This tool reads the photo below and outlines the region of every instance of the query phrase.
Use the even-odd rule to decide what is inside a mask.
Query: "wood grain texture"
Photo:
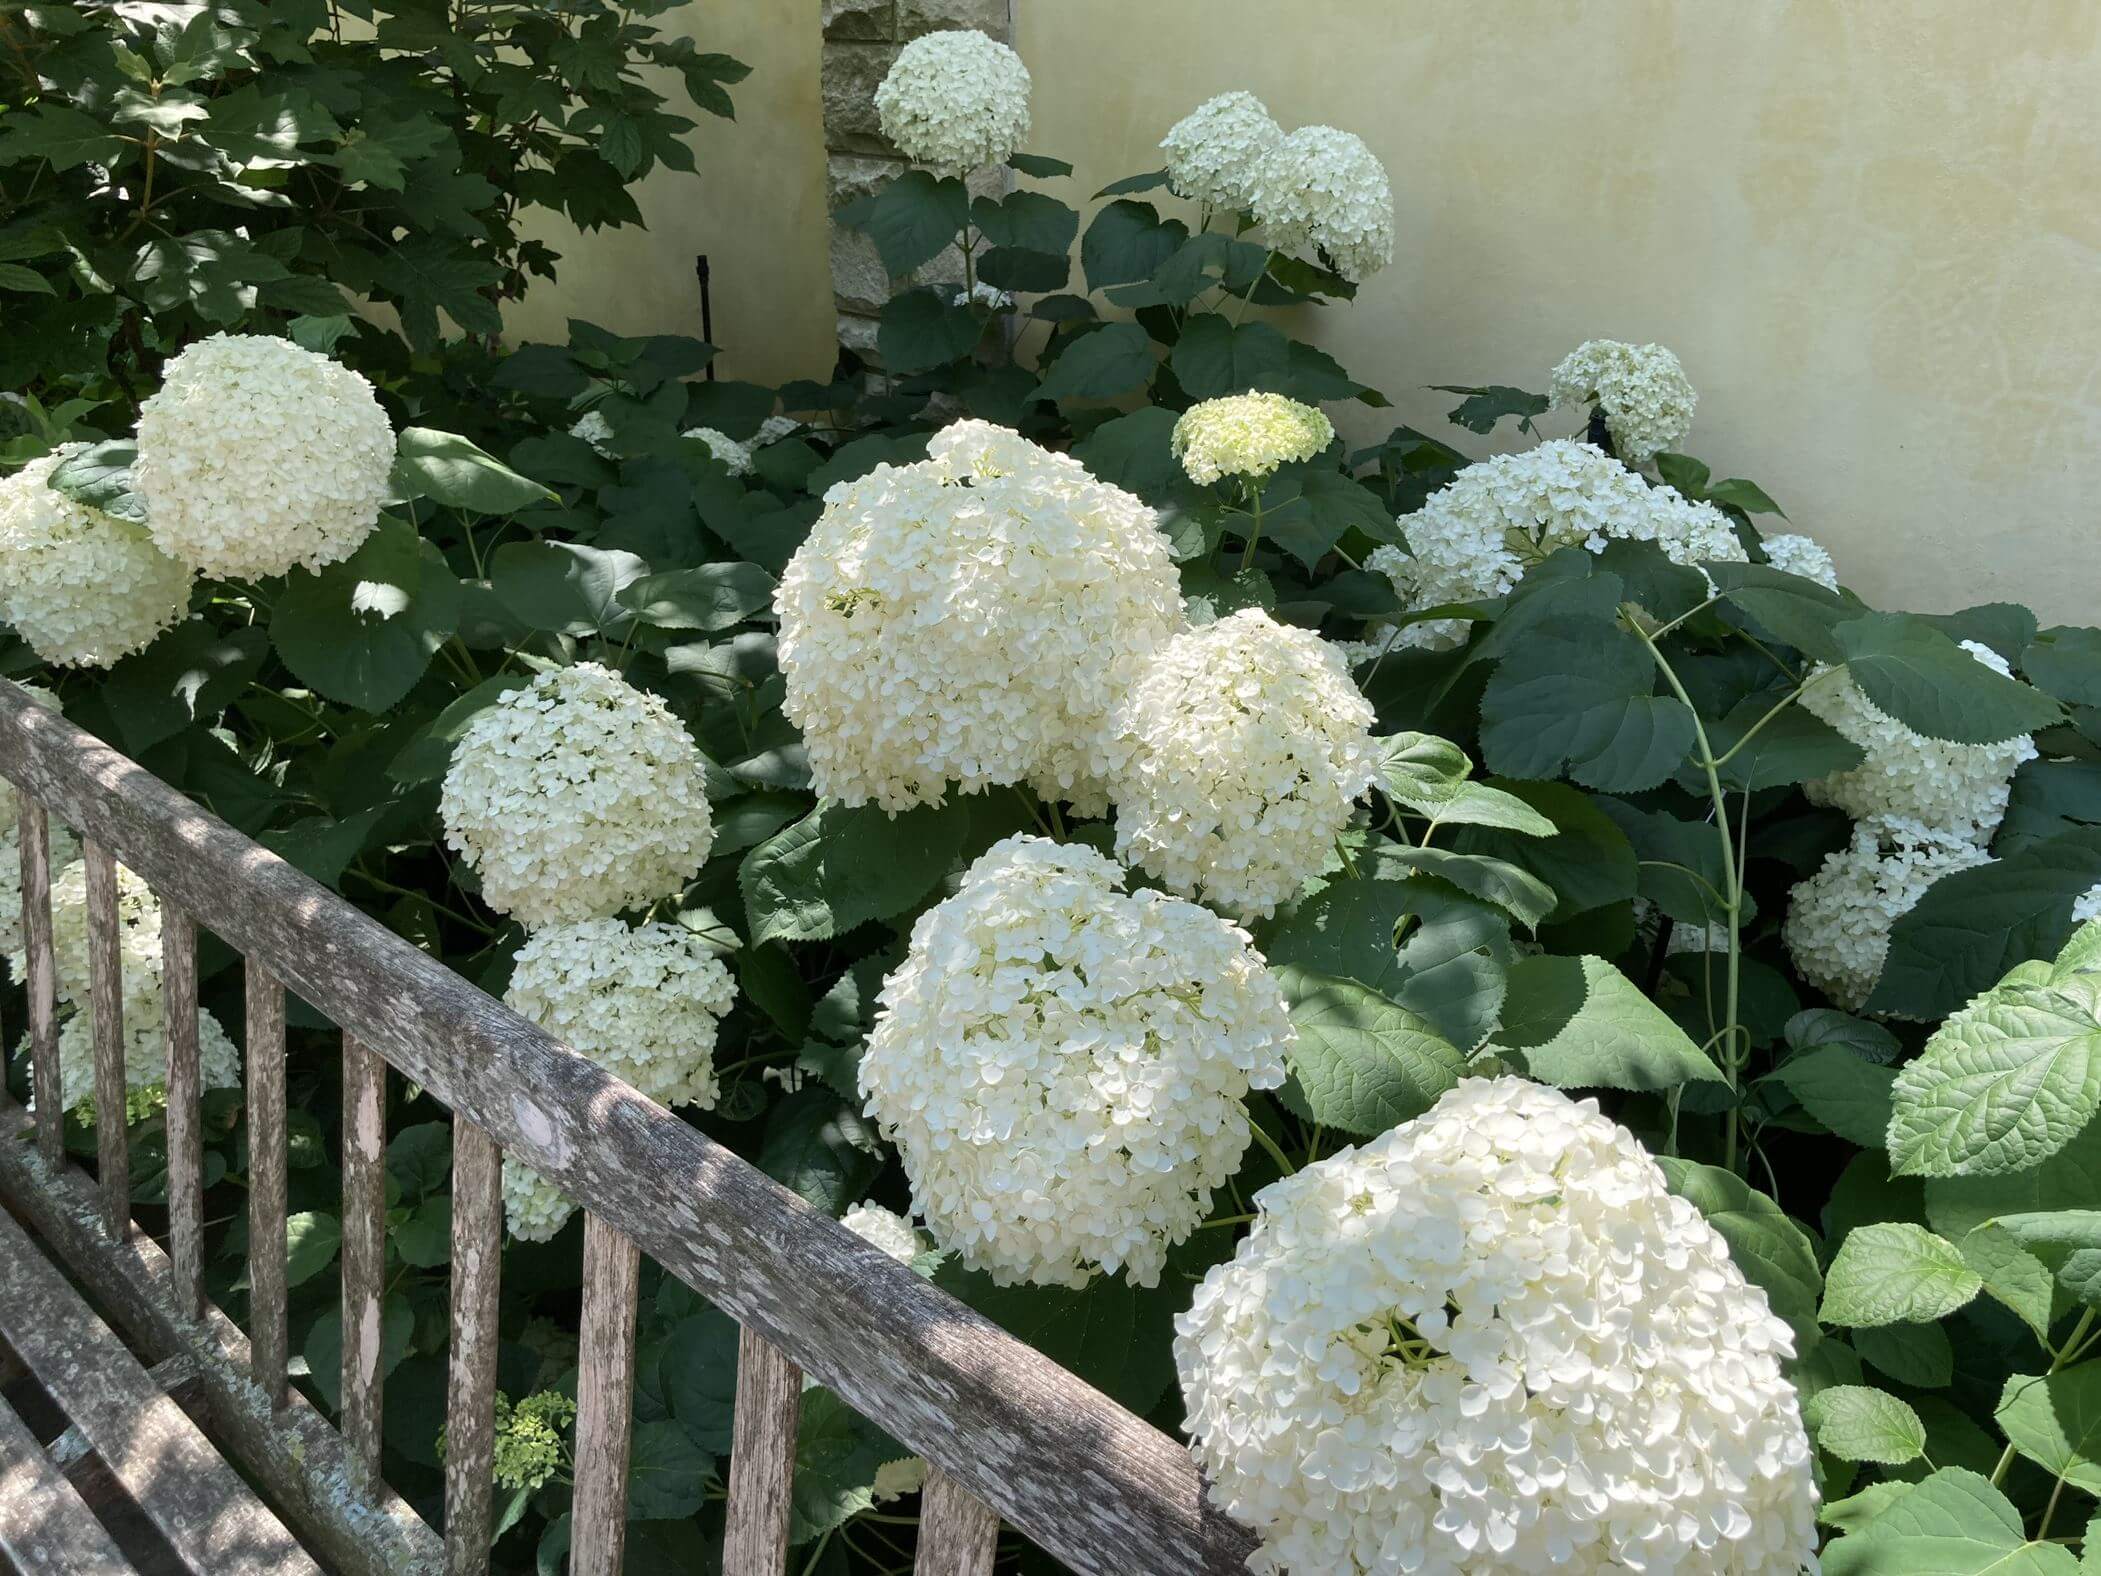
[[[493,1140],[470,1121],[455,1115],[453,1127],[451,1250],[451,1314],[445,1472],[447,1562],[451,1576],[477,1576],[488,1569],[491,1526],[494,1402],[499,1344],[497,1325],[502,1237],[501,1154]]]
[[[18,1416],[0,1399],[0,1568],[9,1568],[23,1576],[128,1576],[133,1569],[94,1514]]]
[[[754,1328],[903,1444],[944,1469],[1079,1576],[1239,1576],[1256,1540],[1208,1504],[1197,1468],[1176,1442],[874,1248],[673,1114],[579,1056],[84,731],[33,706],[17,688],[0,680],[0,769],[70,822],[107,841],[123,860],[245,952],[268,959],[305,1001],[378,1048],[398,1071],[489,1130],[505,1151],[536,1169],[741,1323]]]
[[[10,1217],[0,1213],[0,1332],[161,1534],[191,1569],[217,1576],[321,1576],[321,1569],[168,1395],[162,1393],[113,1333],[101,1323]]]
[[[162,949],[167,1071],[165,1124],[170,1251],[178,1307],[186,1316],[195,1318],[202,1309],[202,1182],[201,1075],[198,1030],[196,927],[189,915],[176,904],[162,904]]]
[[[99,1182],[104,1200],[105,1225],[113,1239],[121,1237],[129,1217],[128,1093],[123,1034],[123,988],[115,863],[109,850],[91,838],[84,845],[94,1081]]]
[[[784,1576],[787,1566],[792,1487],[803,1384],[802,1371],[777,1347],[747,1327],[740,1335],[727,1499],[724,1568],[755,1576]]]
[[[639,1251],[633,1242],[595,1216],[586,1216],[583,1260],[584,1292],[578,1362],[578,1412],[575,1436],[577,1467],[572,1515],[569,1576],[619,1576],[623,1562],[631,1438],[636,1309],[639,1291]]]
[[[27,1139],[26,1123],[20,1112],[0,1113],[0,1205],[15,1212],[48,1244],[135,1348],[157,1365],[182,1354],[193,1358],[210,1407],[213,1438],[258,1480],[315,1551],[346,1576],[441,1576],[442,1542],[407,1503],[389,1490],[370,1497],[350,1492],[354,1474],[342,1436],[296,1389],[283,1409],[273,1409],[251,1377],[252,1352],[245,1334],[209,1300],[200,1319],[190,1320],[176,1312],[171,1264],[159,1246],[134,1224],[121,1243],[111,1243],[102,1229],[99,1199],[92,1180],[75,1165],[48,1166]]]
[[[32,1060],[32,1093],[35,1107],[38,1146],[46,1161],[55,1165],[63,1160],[62,1082],[58,1058],[56,1020],[56,984],[50,911],[49,827],[47,811],[33,799],[25,796],[20,821],[22,915],[25,955],[25,989]]]
[[[250,1288],[250,1334],[255,1356],[255,1379],[276,1406],[287,1394],[287,1165],[284,989],[264,962],[251,955],[246,964],[246,1079],[249,1164],[248,1257]]]
[[[362,1476],[361,1487],[369,1489],[380,1481],[383,1407],[383,1307],[386,1212],[385,1195],[385,1153],[386,1063],[349,1033],[342,1035],[344,1133],[342,1139],[343,1186],[341,1258],[342,1328],[341,1381],[343,1433]]]
[[[929,1474],[922,1496],[920,1527],[913,1576],[991,1576],[1000,1518],[947,1473],[935,1468]]]

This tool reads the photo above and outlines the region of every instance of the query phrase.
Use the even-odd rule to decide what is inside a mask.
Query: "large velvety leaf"
[[[176,625],[145,650],[119,661],[104,681],[101,694],[117,724],[125,749],[135,756],[178,733],[193,722],[211,719],[242,694],[267,657],[268,640],[264,631],[250,626],[222,632],[201,618]]]
[[[881,1143],[874,1129],[852,1105],[844,1104],[829,1088],[809,1087],[790,1095],[771,1111],[756,1160],[759,1168],[821,1210],[836,1216],[863,1194],[882,1167]]]
[[[1994,1218],[1965,1239],[1965,1246],[1982,1235],[2002,1233],[2050,1271],[2067,1292],[2090,1308],[2101,1308],[2101,1209],[2062,1209],[2042,1212],[2011,1213]]]
[[[2101,628],[2058,626],[2041,631],[2020,656],[2020,667],[2037,687],[2067,703],[2090,707],[2101,706]]]
[[[878,351],[887,369],[902,375],[931,370],[969,355],[983,333],[983,320],[966,304],[956,304],[947,290],[924,287],[901,292],[883,306],[878,332]]]
[[[137,455],[136,444],[127,438],[95,444],[69,456],[50,472],[48,486],[96,509],[136,523],[143,523],[146,517],[145,503],[134,490],[133,478]]]
[[[1655,668],[1646,646],[1630,631],[1594,620],[1550,620],[1535,628],[1501,663],[1482,696],[1482,749],[1488,765],[1499,774],[1521,778],[1552,778],[1565,773],[1577,782],[1606,792],[1634,792],[1656,787],[1678,769],[1695,737],[1694,715],[1680,700],[1654,694]]]
[[[1867,1061],[1843,1045],[1827,1044],[1791,1058],[1776,1074],[1812,1116],[1840,1137],[1868,1149],[1882,1149],[1886,1139],[1891,1111],[1891,1086],[1896,1076],[1891,1068]]]
[[[1822,1449],[1841,1460],[1899,1466],[1919,1458],[1926,1444],[1926,1429],[1914,1410],[1896,1397],[1868,1386],[1838,1385],[1819,1391],[1804,1408],[1805,1420]]]
[[[1391,846],[1380,849],[1379,860],[1384,865],[1415,870],[1442,878],[1464,892],[1502,907],[1529,928],[1535,926],[1553,910],[1556,900],[1552,889],[1536,876],[1508,862],[1485,855],[1463,853],[1437,848]]]
[[[729,629],[771,604],[775,579],[754,563],[718,562],[640,578],[622,587],[616,596],[621,605],[632,610],[639,622],[652,628],[714,632]]]
[[[873,805],[852,808],[826,802],[752,851],[737,872],[756,945],[769,940],[824,940],[865,922],[900,914],[925,896],[961,854],[971,818],[967,803],[916,807],[893,818]]]
[[[635,554],[577,543],[541,541],[507,543],[497,548],[489,560],[491,586],[502,604],[528,627],[581,635],[607,632],[626,623],[631,614],[619,600],[619,592],[646,574],[648,565]]]
[[[2086,1362],[2045,1377],[2014,1375],[2008,1379],[1995,1417],[2015,1449],[2053,1475],[2090,1494],[2101,1494],[2101,1362]]]
[[[1938,1320],[1971,1302],[1982,1288],[1981,1280],[1965,1261],[1957,1245],[1909,1222],[1885,1222],[1857,1227],[1846,1235],[1829,1269],[1820,1317],[1827,1323],[1852,1327]]]
[[[1597,957],[1544,956],[1520,960],[1510,968],[1501,1025],[1486,1048],[1538,1080],[1561,1087],[1652,1091],[1678,1087],[1689,1082],[1724,1082],[1723,1075],[1676,1023],[1609,962]]]
[[[1435,390],[1467,396],[1447,415],[1450,421],[1475,433],[1488,434],[1503,419],[1514,416],[1520,433],[1533,431],[1533,420],[1550,409],[1550,397],[1505,385],[1475,386],[1435,385]]]
[[[1969,744],[1990,744],[2047,727],[2061,719],[2061,705],[2030,686],[2000,675],[1925,621],[1911,615],[1873,613],[1839,624],[1836,633],[1849,674],[1871,702],[1890,716],[1926,737]]]
[[[1706,565],[1706,571],[1724,600],[1765,632],[1823,662],[1839,662],[1844,654],[1835,632],[1839,624],[1859,615],[1861,608],[1815,582],[1763,565],[1724,562]]]
[[[1824,1576],[2078,1576],[2078,1560],[2063,1546],[2026,1541],[2021,1513],[1980,1473],[1952,1466],[1937,1471],[1912,1490],[1886,1505],[1863,1529],[1830,1543],[1821,1556]]]
[[[1708,724],[1709,743],[1722,763],[1717,774],[1725,788],[1734,791],[1759,790],[1788,785],[1849,770],[1863,761],[1863,751],[1826,723],[1798,705],[1791,705],[1768,721],[1764,720],[1777,697],[1758,695],[1739,703],[1723,718]],[[1705,793],[1704,774],[1689,765],[1680,772],[1680,782],[1695,792]],[[1754,725],[1759,730],[1745,742]]]
[[[404,500],[427,498],[444,505],[480,513],[505,513],[555,499],[557,495],[540,483],[523,477],[461,435],[415,426],[401,431],[391,483]]]
[[[1110,323],[1079,337],[1065,349],[1043,379],[1039,392],[1046,399],[1088,398],[1109,399],[1139,387],[1151,377],[1155,365],[1150,342],[1144,330],[1135,323]]]
[[[956,238],[969,216],[970,198],[961,179],[937,177],[916,168],[903,173],[874,194],[842,208],[836,216],[841,223],[864,231],[873,241],[889,274],[905,276],[938,254]]]
[[[1299,1037],[1284,1055],[1293,1080],[1284,1097],[1314,1121],[1362,1136],[1376,1135],[1424,1111],[1465,1074],[1464,1054],[1435,1032],[1427,1021],[1355,982],[1296,968],[1279,970]]]
[[[1153,205],[1124,198],[1102,207],[1090,224],[1081,242],[1081,259],[1089,290],[1148,279],[1188,241],[1188,229],[1180,220],[1162,220]]]
[[[1670,1155],[1657,1157],[1671,1192],[1692,1202],[1729,1245],[1731,1258],[1746,1277],[1766,1293],[1773,1311],[1794,1329],[1804,1349],[1818,1338],[1817,1307],[1823,1284],[1816,1253],[1807,1236],[1769,1196],[1755,1189],[1733,1172]]]
[[[426,670],[433,655],[454,633],[460,610],[460,583],[441,553],[404,522],[387,517],[351,557],[318,572],[294,571],[271,619],[271,640],[286,664],[302,682],[331,701],[382,713],[406,696]]]

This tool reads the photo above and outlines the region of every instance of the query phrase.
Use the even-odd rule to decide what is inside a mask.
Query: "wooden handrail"
[[[1105,1576],[1222,1576],[1242,1570],[1254,1538],[1207,1504],[1199,1471],[1180,1445],[998,1326],[933,1286],[622,1081],[589,1062],[117,752],[0,680],[0,774],[146,880],[151,886],[563,1191],[1075,1570]]]

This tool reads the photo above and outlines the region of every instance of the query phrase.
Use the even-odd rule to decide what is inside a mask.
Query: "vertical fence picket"
[[[19,837],[22,872],[22,903],[28,1024],[32,1058],[32,1085],[39,1150],[46,1163],[55,1167],[63,1162],[63,1113],[55,1015],[56,989],[50,904],[49,825],[46,809],[24,796]]]
[[[252,956],[246,963],[247,1113],[250,1169],[249,1222],[250,1335],[255,1379],[277,1407],[286,1397],[287,1345],[286,1251],[287,1173],[285,1059],[285,998],[282,984]]]
[[[347,1030],[342,1037],[344,1135],[341,1261],[341,1360],[342,1426],[364,1492],[380,1483],[383,1372],[383,1296],[385,1235],[385,1126],[386,1062]]]
[[[92,838],[85,843],[86,895],[99,1186],[106,1229],[113,1238],[122,1239],[129,1217],[129,1162],[126,1117],[127,1095],[123,1027],[123,987],[115,862],[108,848]]]
[[[492,1138],[458,1113],[453,1121],[450,1366],[446,1418],[447,1442],[445,1477],[447,1570],[450,1576],[477,1576],[488,1569],[491,1526],[494,1402],[497,1360],[502,1208],[500,1150]]]
[[[200,1317],[203,1305],[201,1268],[202,1200],[201,1070],[199,1053],[195,923],[187,912],[165,901],[162,907],[162,940],[166,1065],[166,1111],[167,1187],[173,1284],[180,1311],[187,1319]]]
[[[923,1494],[914,1576],[990,1576],[996,1551],[999,1517],[953,1478],[934,1466],[929,1473]]]
[[[634,1243],[595,1215],[587,1215],[583,1259],[584,1294],[579,1351],[579,1410],[576,1428],[577,1472],[572,1514],[569,1576],[619,1576],[623,1560],[632,1413],[632,1392],[640,1254]],[[725,1571],[743,1569],[726,1556]]]
[[[792,1481],[801,1404],[802,1373],[782,1351],[747,1327],[741,1331],[726,1508],[725,1569],[765,1576],[777,1576],[786,1571]]]

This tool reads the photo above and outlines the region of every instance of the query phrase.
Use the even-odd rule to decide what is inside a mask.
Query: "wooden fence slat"
[[[583,1257],[583,1295],[578,1374],[578,1414],[575,1437],[577,1465],[572,1512],[569,1576],[619,1576],[623,1561],[631,1435],[636,1306],[639,1292],[640,1251],[632,1241],[595,1215],[587,1215]],[[726,1561],[725,1571],[739,1569],[733,1561]]]
[[[99,1187],[102,1194],[106,1228],[113,1239],[121,1237],[129,1215],[129,1161],[126,1116],[128,1094],[123,1036],[123,987],[114,857],[107,847],[92,838],[85,843],[87,917]]]
[[[341,1263],[342,1311],[341,1395],[343,1432],[362,1479],[358,1487],[368,1492],[379,1483],[382,1442],[386,1063],[347,1030],[342,1036],[344,1134]]]
[[[32,1058],[32,1085],[39,1150],[46,1162],[55,1166],[63,1161],[62,1083],[57,1050],[55,965],[50,912],[49,821],[43,806],[24,795],[19,840],[22,871],[22,904],[28,1025]]]
[[[254,1354],[254,1377],[276,1407],[283,1404],[287,1389],[287,1159],[285,1061],[285,996],[283,986],[253,954],[246,962],[247,1112],[249,1159],[249,1221],[250,1336]]]
[[[23,1576],[132,1576],[134,1570],[96,1516],[16,1413],[0,1398],[0,1561],[12,1561],[2,1568],[23,1572]]]
[[[199,1318],[203,1307],[202,1262],[202,1184],[201,1077],[198,1029],[196,927],[188,913],[174,904],[162,904],[162,945],[167,1073],[166,1146],[170,1252],[179,1309],[186,1318]]]
[[[999,1517],[958,1482],[938,1468],[931,1468],[922,1496],[919,1536],[913,1576],[990,1576],[996,1551]]]
[[[447,1569],[451,1576],[477,1576],[488,1569],[491,1526],[494,1402],[498,1349],[498,1309],[502,1236],[501,1153],[493,1139],[464,1116],[454,1114],[451,1251],[451,1318],[445,1473]]]
[[[761,1576],[781,1576],[786,1571],[792,1487],[803,1382],[802,1371],[777,1347],[747,1326],[740,1333],[725,1535],[725,1569]]]

